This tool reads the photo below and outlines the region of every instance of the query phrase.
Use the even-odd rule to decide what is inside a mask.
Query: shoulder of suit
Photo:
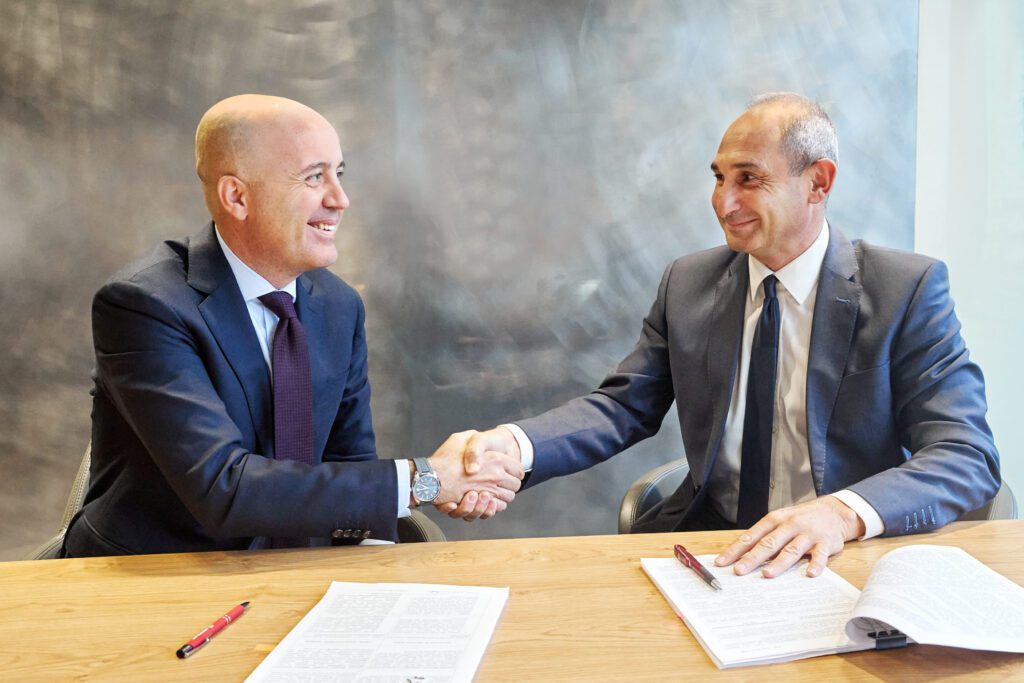
[[[681,256],[675,259],[670,266],[673,270],[678,267],[706,269],[721,269],[742,255],[725,245],[721,245]]]
[[[333,301],[341,303],[356,303],[361,301],[361,297],[356,288],[326,268],[322,268],[306,272],[302,277],[307,278],[313,287],[313,291],[326,296]]]
[[[157,295],[180,288],[187,289],[187,270],[188,252],[187,241],[167,240],[157,245],[144,255],[130,262],[111,275],[98,292],[124,289],[139,290]]]
[[[898,278],[919,278],[927,271],[937,265],[945,271],[945,264],[941,261],[932,257],[914,252],[876,245],[859,239],[851,241],[861,271],[864,275],[865,279],[879,275]]]
[[[720,246],[684,255],[677,258],[668,266],[663,277],[663,285],[672,288],[682,286],[686,289],[702,290],[710,284],[716,283],[728,269],[736,270],[734,264],[745,255],[729,249],[726,245]]]

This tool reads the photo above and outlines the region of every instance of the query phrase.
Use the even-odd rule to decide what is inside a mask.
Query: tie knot
[[[259,300],[279,318],[284,319],[296,318],[297,316],[291,295],[284,291],[275,291],[260,296]]]
[[[770,275],[763,280],[763,287],[765,299],[776,298],[776,291],[777,277],[774,275]]]

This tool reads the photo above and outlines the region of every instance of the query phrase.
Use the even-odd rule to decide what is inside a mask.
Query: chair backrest
[[[426,542],[441,542],[446,541],[445,535],[439,526],[425,514],[418,510],[412,510],[409,516],[398,519],[398,543]]]
[[[637,520],[646,512],[677,489],[688,472],[688,466],[684,458],[664,464],[648,471],[634,482],[627,491],[620,505],[618,524],[618,534],[630,533]],[[1018,512],[1015,496],[1007,483],[1004,479],[997,495],[987,503],[961,517],[961,521],[1009,519],[1017,519]]]
[[[91,461],[91,442],[86,449],[75,477],[73,481],[72,488],[66,503],[59,531],[64,533],[68,528],[73,517],[82,507],[89,482],[89,476]]]
[[[88,486],[91,460],[91,442],[86,448],[71,488],[58,531],[55,535],[29,553],[25,559],[54,559],[58,556],[66,532],[74,515],[81,509]],[[398,519],[398,534],[400,543],[446,541],[446,537],[438,525],[423,513],[417,510],[412,510],[410,516]]]
[[[1010,487],[1004,479],[995,497],[987,503],[975,510],[967,513],[961,517],[961,521],[991,520],[1002,519],[1017,519],[1018,512],[1015,497]]]
[[[72,487],[65,506],[59,529],[55,535],[29,553],[25,559],[56,559],[63,543],[63,538],[74,515],[81,509],[88,486],[91,460],[91,442],[86,448],[73,482]]]
[[[685,459],[679,459],[662,465],[646,472],[629,487],[620,505],[618,524],[618,534],[630,533],[635,523],[642,515],[676,490],[682,483],[688,472],[688,465]]]

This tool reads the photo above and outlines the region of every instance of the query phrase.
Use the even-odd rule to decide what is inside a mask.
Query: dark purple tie
[[[313,426],[313,391],[308,346],[304,329],[297,316],[291,295],[283,291],[275,291],[259,297],[260,301],[279,318],[273,339],[271,352],[274,426],[274,448],[276,460],[291,460],[314,465]],[[309,546],[309,538],[289,538],[275,537],[269,540],[273,548]]]
[[[274,416],[274,447],[276,460],[292,460],[314,465],[312,397],[312,382],[308,346],[304,329],[297,317],[291,295],[283,291],[275,291],[259,297],[262,303],[280,319],[275,330],[271,351]]]
[[[740,487],[738,504],[737,527],[749,528],[768,512],[771,463],[773,413],[778,357],[780,314],[776,290],[777,277],[771,275],[763,280],[764,303],[756,326],[750,354],[745,414],[741,452]]]

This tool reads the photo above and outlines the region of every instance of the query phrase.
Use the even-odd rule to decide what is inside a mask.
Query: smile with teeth
[[[308,224],[312,227],[322,232],[329,233],[334,233],[337,228],[337,223],[321,222],[309,222]]]

